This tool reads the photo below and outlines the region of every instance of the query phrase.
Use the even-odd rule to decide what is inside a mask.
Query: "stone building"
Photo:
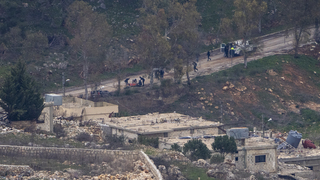
[[[269,140],[259,137],[253,137],[245,140],[245,145],[243,146],[238,146],[238,152],[234,155],[235,165],[236,163],[236,168],[242,170],[247,169],[254,172],[262,171],[269,172],[277,172],[278,170],[278,162],[277,149],[278,145],[274,144],[273,140]]]
[[[201,118],[192,117],[184,115],[177,113],[166,113],[162,114],[156,113],[150,113],[145,115],[115,118],[111,118],[105,121],[101,125],[103,130],[106,135],[115,135],[119,136],[123,135],[130,139],[137,139],[139,136],[151,138],[162,137],[172,138],[181,137],[194,137],[198,136],[219,134],[219,129],[217,128],[223,124],[219,123],[220,122],[207,121]]]

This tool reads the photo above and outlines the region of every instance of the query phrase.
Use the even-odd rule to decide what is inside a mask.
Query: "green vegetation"
[[[190,158],[192,161],[200,159],[208,159],[210,157],[211,153],[209,149],[207,147],[202,141],[203,140],[197,139],[191,139],[193,140],[189,140],[186,144],[185,143],[183,149],[183,153],[190,157]]]
[[[0,91],[0,105],[7,113],[7,118],[9,121],[30,120],[37,120],[41,113],[44,107],[43,103],[44,101],[41,95],[40,91],[40,87],[35,80],[30,77],[26,74],[26,68],[25,64],[20,61],[11,69],[11,73],[5,77],[4,83]]]
[[[188,179],[193,180],[197,180],[199,176],[201,180],[214,180],[214,178],[208,177],[206,173],[207,170],[203,168],[201,168],[195,167],[189,164],[176,163],[178,164],[176,164],[180,169],[180,170],[184,176]]]
[[[182,151],[182,149],[177,143],[173,143],[175,144],[171,145],[171,150],[177,151],[180,152]]]
[[[215,140],[213,144],[212,142],[212,149],[214,149],[216,151],[220,152],[220,154],[224,156],[225,154],[230,153],[235,153],[237,150],[237,146],[235,142],[235,139],[232,137],[229,138],[226,134],[225,136],[218,136],[214,138]]]
[[[149,146],[156,148],[158,148],[159,142],[159,138],[150,138],[142,136],[138,136],[138,142],[141,144]]]

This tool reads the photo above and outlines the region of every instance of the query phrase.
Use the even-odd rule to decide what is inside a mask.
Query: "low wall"
[[[315,172],[319,172],[320,170],[320,156],[310,156],[302,157],[304,156],[300,157],[288,158],[280,158],[279,161],[289,164],[295,164],[308,167],[312,169]]]
[[[122,169],[121,172],[129,171],[129,172],[133,170],[134,164],[135,161],[140,160],[148,167],[154,176],[154,180],[162,180],[162,177],[159,171],[153,163],[146,154],[142,151],[136,151],[114,150],[87,149],[75,148],[62,148],[40,147],[16,146],[0,145],[0,156],[19,157],[27,157],[45,159],[54,159],[62,161],[69,160],[67,161],[82,163],[93,163],[112,162],[113,160],[122,159],[128,161],[125,163],[127,168],[133,168],[131,169]]]
[[[162,176],[160,172],[156,167],[150,158],[141,150],[139,155],[140,155],[141,160],[143,161],[150,170],[154,176],[153,179],[156,180],[163,180]]]

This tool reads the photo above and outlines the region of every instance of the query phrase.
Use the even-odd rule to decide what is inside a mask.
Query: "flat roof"
[[[124,117],[114,118],[114,117],[103,121],[105,125],[106,124],[112,127],[129,131],[138,133],[139,134],[152,134],[170,132],[176,130],[193,129],[197,129],[215,127],[223,125],[221,122],[208,121],[201,118],[193,117],[187,115],[183,115],[178,113],[161,113],[163,114],[155,113],[148,113],[150,114],[143,115]]]

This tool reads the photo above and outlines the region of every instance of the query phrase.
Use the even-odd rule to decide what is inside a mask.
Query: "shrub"
[[[115,149],[119,147],[123,147],[125,144],[127,138],[126,137],[122,135],[121,136],[117,136],[113,135],[115,136],[106,136],[105,140],[106,140],[107,143],[109,143],[111,149]]]
[[[215,140],[213,144],[212,142],[212,149],[213,149],[220,152],[223,156],[226,153],[235,153],[237,150],[237,146],[233,137],[230,137],[230,138],[226,135],[224,136],[219,136],[215,137]]]
[[[204,159],[208,159],[210,157],[211,153],[210,151],[204,143],[199,139],[193,139],[184,144],[183,151],[183,153],[186,154],[190,153],[190,156],[191,160]]]
[[[223,156],[219,154],[214,154],[210,159],[210,163],[213,164],[218,164],[223,162],[224,160],[224,156]]]
[[[176,143],[175,142],[172,146],[171,144],[171,150],[177,151],[180,152],[182,151],[180,146]]]
[[[140,136],[138,138],[138,142],[141,144],[154,147],[154,148],[158,148],[159,142],[159,138],[151,138]]]
[[[61,124],[55,124],[53,128],[53,132],[55,133],[57,138],[64,137],[66,136],[66,131],[65,133],[64,129]]]
[[[93,139],[88,133],[84,132],[83,132],[79,134],[75,137],[76,140],[82,142],[83,141],[92,142],[93,140]]]

